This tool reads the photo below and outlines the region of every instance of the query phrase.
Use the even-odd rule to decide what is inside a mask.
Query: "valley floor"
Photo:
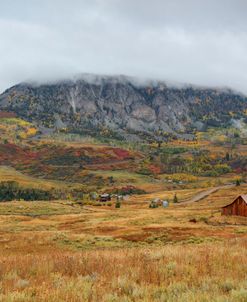
[[[12,202],[0,203],[0,301],[118,301],[194,301],[243,302],[247,301],[247,219],[243,217],[226,217],[221,215],[221,206],[230,202],[239,194],[247,192],[247,186],[221,187],[205,195],[203,199],[192,203],[194,195],[201,194],[202,190],[182,190],[178,192],[179,200],[186,201],[176,204],[172,204],[167,208],[149,209],[149,201],[155,197],[166,197],[169,192],[159,192],[133,196],[123,202],[120,209],[115,209],[114,204],[110,206],[83,206],[70,202],[63,201],[39,202]]]

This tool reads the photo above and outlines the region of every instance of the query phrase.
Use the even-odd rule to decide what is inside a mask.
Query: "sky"
[[[0,92],[22,81],[32,81],[45,82],[69,78],[82,73],[88,73],[112,75],[127,75],[143,78],[164,80],[169,82],[184,83],[206,86],[229,87],[247,94],[247,0],[105,0],[0,0]]]

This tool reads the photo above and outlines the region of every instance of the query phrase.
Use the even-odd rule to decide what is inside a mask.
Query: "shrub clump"
[[[126,186],[121,188],[117,188],[112,191],[112,194],[123,195],[140,194],[146,194],[146,191],[145,191],[141,189],[137,188],[134,186],[128,185],[130,186]]]

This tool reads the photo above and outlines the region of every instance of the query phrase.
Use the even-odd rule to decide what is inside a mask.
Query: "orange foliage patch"
[[[149,170],[154,174],[160,174],[161,172],[161,171],[160,167],[153,165],[149,165]]]

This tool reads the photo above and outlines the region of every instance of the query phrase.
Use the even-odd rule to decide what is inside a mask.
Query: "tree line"
[[[30,188],[24,188],[20,186],[17,182],[13,181],[3,181],[5,182],[0,182],[0,201],[24,200],[26,201],[43,200],[52,200],[53,198],[52,194],[48,191],[40,190],[42,189]]]

